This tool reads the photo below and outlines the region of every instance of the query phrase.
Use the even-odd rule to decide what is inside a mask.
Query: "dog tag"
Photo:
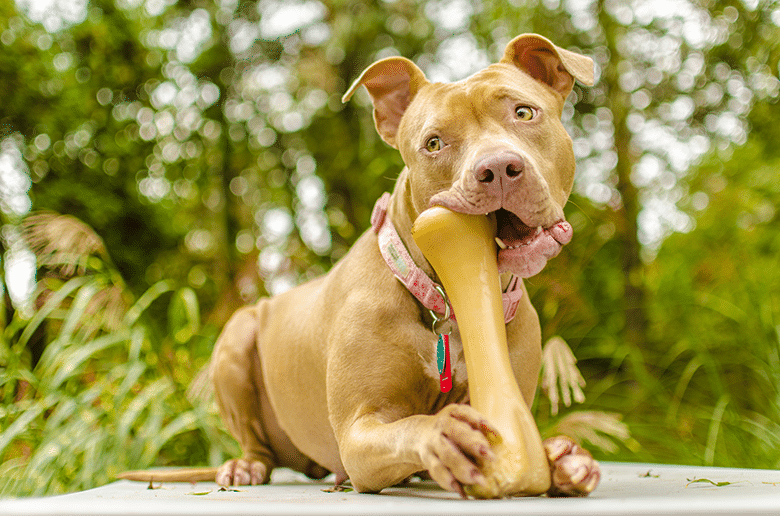
[[[448,393],[452,388],[452,382],[450,356],[449,334],[441,334],[438,336],[437,349],[437,364],[440,377],[440,389],[442,393]]]

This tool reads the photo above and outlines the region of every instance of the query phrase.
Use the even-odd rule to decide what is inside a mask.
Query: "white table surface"
[[[602,483],[588,498],[550,499],[544,497],[495,500],[463,500],[430,482],[419,482],[383,490],[381,494],[361,494],[354,492],[325,492],[333,483],[313,482],[288,470],[276,470],[269,485],[237,488],[237,491],[223,491],[213,482],[155,484],[156,489],[148,489],[147,483],[120,481],[87,491],[51,497],[10,500],[0,500],[0,516],[73,515],[194,515],[333,514],[366,515],[372,514],[437,515],[531,514],[536,515],[701,515],[780,514],[780,471],[693,467],[648,464],[602,463]],[[691,483],[695,478],[709,481]],[[709,483],[729,483],[717,486]]]

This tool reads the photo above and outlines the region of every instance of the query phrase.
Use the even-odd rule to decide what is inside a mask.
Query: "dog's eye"
[[[430,152],[435,152],[441,150],[442,146],[442,141],[437,135],[428,139],[425,145],[426,150]]]
[[[534,113],[533,109],[527,106],[518,106],[516,109],[516,114],[519,120],[524,121],[528,121],[534,118]]]

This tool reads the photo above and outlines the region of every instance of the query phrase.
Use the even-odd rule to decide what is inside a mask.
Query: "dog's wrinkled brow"
[[[505,87],[497,88],[493,93],[494,97],[501,100],[506,98],[519,100],[521,96],[520,92],[517,90]]]

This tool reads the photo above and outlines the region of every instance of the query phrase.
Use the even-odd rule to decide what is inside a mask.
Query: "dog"
[[[410,236],[415,217],[433,204],[469,214],[492,214],[497,223],[498,262],[506,302],[507,336],[512,367],[525,402],[531,407],[537,386],[541,357],[541,329],[522,280],[539,272],[571,237],[571,229],[562,211],[572,188],[575,165],[572,143],[560,120],[564,104],[576,81],[593,85],[593,60],[560,48],[541,36],[527,33],[510,41],[501,60],[459,83],[431,83],[413,62],[401,57],[385,58],[368,67],[344,95],[344,103],[363,85],[372,99],[376,129],[385,142],[399,151],[405,163],[391,194],[382,197],[375,208],[372,225],[328,274],[236,312],[225,326],[213,350],[210,373],[220,413],[229,431],[239,442],[243,456],[218,467],[215,481],[224,486],[268,483],[272,469],[283,465],[318,479],[335,472],[337,485],[348,479],[358,492],[378,492],[423,471],[443,488],[465,497],[464,487],[486,482],[481,467],[495,459],[486,435],[495,431],[488,420],[468,405],[468,378],[456,323],[446,322],[451,328],[451,387],[443,393],[432,324],[444,317],[446,300],[435,286],[437,277]],[[568,437],[556,437],[544,442],[552,473],[551,495],[584,495],[596,488],[600,475],[598,463]]]

